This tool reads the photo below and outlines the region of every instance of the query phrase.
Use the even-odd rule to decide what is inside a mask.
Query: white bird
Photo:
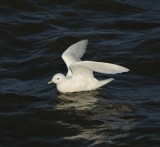
[[[62,55],[62,58],[66,64],[68,69],[68,72],[66,76],[60,73],[55,74],[52,79],[52,80],[48,82],[48,84],[53,83],[55,83],[59,92],[63,93],[76,92],[85,91],[89,91],[94,90],[112,81],[114,79],[112,78],[111,78],[103,80],[99,80],[94,77],[93,72],[97,72],[105,74],[115,74],[129,71],[130,70],[126,68],[118,65],[107,63],[91,61],[81,61],[82,56],[83,56],[86,51],[88,40],[83,40],[71,45],[67,50],[66,49]]]

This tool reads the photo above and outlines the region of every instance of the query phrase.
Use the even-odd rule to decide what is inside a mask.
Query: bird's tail
[[[99,80],[99,87],[101,87],[114,80],[113,78],[108,78],[110,79],[103,80]]]

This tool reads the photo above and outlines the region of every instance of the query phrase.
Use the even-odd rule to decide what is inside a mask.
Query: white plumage
[[[86,51],[87,46],[88,42],[88,40],[81,40],[83,41],[79,41],[79,42],[72,45],[62,54],[62,58],[66,64],[68,69],[68,71],[67,76],[71,76],[72,74],[69,67],[71,64],[82,61],[80,60],[82,56],[83,56]]]
[[[112,78],[104,80],[97,80],[94,76],[92,71],[97,72],[105,74],[115,74],[129,71],[130,70],[126,68],[121,66],[109,63],[98,62],[92,61],[81,61],[81,57],[83,56],[86,51],[88,40],[83,40],[71,45],[67,50],[66,49],[62,55],[62,58],[66,64],[68,69],[67,75],[65,77],[64,75],[59,73],[53,76],[52,80],[48,82],[48,84],[53,83],[55,83],[57,86],[58,91],[62,92],[63,93],[71,92],[86,91],[94,90],[108,83],[113,80]]]

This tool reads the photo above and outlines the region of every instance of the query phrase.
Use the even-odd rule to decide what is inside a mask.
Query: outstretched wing
[[[91,71],[107,74],[115,74],[120,73],[127,72],[130,70],[126,68],[125,67],[114,64],[108,63],[99,62],[89,61],[82,61],[80,62],[75,63],[71,65],[70,66],[71,71],[72,69],[73,74],[76,73],[81,72],[81,73],[86,71],[89,72],[87,71]],[[87,69],[89,70],[83,70],[84,68]]]
[[[67,66],[68,70],[67,76],[71,76],[72,75],[70,70],[69,67],[71,64],[81,61],[82,60],[80,60],[82,56],[83,56],[86,51],[87,46],[88,42],[88,40],[83,40],[81,41],[80,41],[72,45],[66,50],[64,52],[62,55],[62,59],[63,59]]]

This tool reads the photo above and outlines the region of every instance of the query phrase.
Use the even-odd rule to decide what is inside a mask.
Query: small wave
[[[124,3],[120,1],[116,1],[110,0],[111,1],[96,2],[98,1],[86,2],[80,2],[72,5],[76,8],[83,9],[98,11],[102,11],[116,13],[125,13],[134,12],[138,12],[142,10],[143,10],[143,9],[133,6],[127,3]]]

